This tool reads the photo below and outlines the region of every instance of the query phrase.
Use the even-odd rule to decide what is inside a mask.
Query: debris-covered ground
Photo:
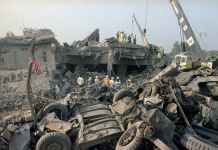
[[[39,76],[32,72],[31,85],[34,98],[36,99],[40,98],[57,100],[65,97],[70,94],[74,99],[75,102],[87,103],[91,103],[95,100],[97,102],[100,98],[104,96],[105,93],[99,92],[102,85],[102,81],[106,74],[97,72],[90,72],[83,68],[77,72],[72,73],[70,70],[65,73],[61,75],[58,71],[52,74],[45,72]],[[6,112],[16,111],[22,108],[28,107],[26,99],[26,94],[27,70],[20,70],[16,71],[1,71],[0,77],[1,79],[1,85],[0,83],[1,89],[0,101],[1,107],[1,114],[8,113]],[[76,80],[81,73],[86,81],[83,86],[77,85]],[[117,88],[113,87],[110,91],[110,94],[122,88],[122,87],[126,87],[126,83],[124,83]],[[99,85],[94,84],[94,79],[97,75],[100,81]],[[90,82],[87,81],[89,77],[92,77],[92,81]],[[111,103],[111,99],[107,102]]]
[[[180,72],[176,66],[170,65],[163,70],[145,71],[139,74],[131,74],[118,86],[109,86],[105,88],[104,84],[106,73],[91,72],[83,68],[73,72],[67,71],[63,74],[58,71],[52,73],[43,72],[41,76],[36,76],[32,71],[32,77],[30,82],[32,91],[31,98],[36,116],[31,115],[29,104],[26,98],[27,71],[25,70],[14,72],[2,72],[1,77],[3,77],[1,84],[1,128],[0,149],[27,149],[48,150],[52,149],[67,150],[72,149],[108,149],[125,150],[148,149],[203,149],[217,149],[218,139],[218,117],[217,119],[218,105],[216,100],[218,93],[217,87],[218,77],[216,74],[216,70],[205,67],[200,67],[188,71]],[[84,84],[80,85],[77,80],[80,77],[84,78]],[[96,75],[99,82],[95,83]],[[18,76],[22,73],[22,77]],[[92,79],[88,80],[90,76]]]
[[[2,113],[19,110],[21,108],[25,105],[27,105],[26,102],[25,98],[26,96],[26,88],[27,74],[27,70],[19,70],[15,71],[1,71],[0,74],[1,81],[0,88],[1,86],[0,95],[0,104],[2,109],[0,110],[1,112]],[[50,89],[48,77],[44,74],[40,76],[35,76],[37,75],[33,74],[31,82],[33,90],[33,94],[36,96],[42,91],[44,91]]]

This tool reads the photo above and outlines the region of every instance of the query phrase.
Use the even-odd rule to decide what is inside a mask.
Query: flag
[[[38,75],[42,74],[42,73],[39,66],[36,61],[35,59],[32,59],[31,63],[33,64],[35,69],[35,73]]]

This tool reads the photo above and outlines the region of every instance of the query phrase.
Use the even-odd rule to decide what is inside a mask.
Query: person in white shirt
[[[92,83],[92,79],[93,81],[92,77],[89,77],[87,81],[88,82],[88,86],[90,86]]]
[[[96,76],[94,81],[96,85],[100,83],[100,81],[98,77],[99,76]]]
[[[114,82],[115,84],[114,77],[111,77],[110,83],[110,87],[113,87],[114,89]]]
[[[100,81],[98,76],[96,76],[94,80],[95,86],[94,86],[96,93],[98,93],[100,89],[99,90],[100,86]]]
[[[83,79],[80,75],[77,79],[77,83],[79,86],[83,86],[84,84],[84,77]]]
[[[114,85],[116,89],[119,89],[121,85],[121,81],[119,77],[117,77],[115,82]]]

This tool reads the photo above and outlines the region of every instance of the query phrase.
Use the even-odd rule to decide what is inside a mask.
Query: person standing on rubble
[[[133,44],[133,41],[134,37],[132,32],[130,37],[131,39],[131,44]]]
[[[88,82],[88,86],[90,86],[92,83],[92,77],[89,77],[87,81]]]
[[[110,87],[114,88],[114,82],[115,84],[114,77],[111,77],[111,79],[109,83],[110,85]]]
[[[97,77],[99,76],[96,76],[94,81],[97,86],[100,82],[99,78]]]
[[[119,30],[116,34],[117,39],[119,40],[120,31],[119,33]]]
[[[133,44],[136,44],[136,34],[133,38]]]
[[[128,79],[128,87],[131,88],[134,86],[133,79],[133,77],[131,75]]]
[[[94,88],[94,93],[93,91],[94,94],[99,92],[100,90],[100,81],[98,76],[96,76],[94,80],[95,85]]]
[[[77,83],[79,86],[83,86],[84,84],[84,77],[83,79],[80,75],[77,79]]]
[[[131,36],[129,34],[128,39],[128,43],[131,44]]]
[[[121,81],[119,77],[117,77],[115,82],[114,85],[116,89],[120,89],[121,83]]]
[[[103,84],[101,90],[102,93],[104,93],[108,91],[108,88],[110,84],[110,79],[108,75],[107,74],[103,80],[102,79]]]
[[[124,43],[125,43],[129,42],[127,40],[127,33],[124,33]]]
[[[103,80],[103,86],[107,86],[107,88],[110,84],[110,79],[108,75],[107,74]]]
[[[109,92],[110,92],[114,91],[115,87],[114,83],[115,83],[114,77],[111,77],[109,84],[109,89],[108,87]]]
[[[120,32],[119,38],[119,42],[124,43],[124,37],[125,39],[124,31]]]

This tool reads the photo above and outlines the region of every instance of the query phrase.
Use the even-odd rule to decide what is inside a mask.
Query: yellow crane
[[[138,28],[143,42],[145,47],[149,47],[149,44],[144,32],[143,31],[135,16],[134,14],[133,17],[133,18]]]

